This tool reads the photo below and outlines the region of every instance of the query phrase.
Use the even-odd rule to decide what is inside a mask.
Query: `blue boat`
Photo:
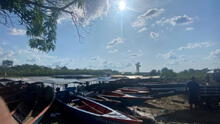
[[[63,110],[65,112],[69,115],[73,116],[73,118],[77,118],[80,119],[81,122],[89,124],[133,124],[141,124],[142,122],[142,120],[123,114],[112,109],[104,105],[87,98],[80,96],[75,95],[68,91],[58,91],[56,99],[58,103],[59,103]],[[72,121],[74,122],[75,120],[73,119]]]

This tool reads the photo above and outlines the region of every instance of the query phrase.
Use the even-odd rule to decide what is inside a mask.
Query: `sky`
[[[28,38],[25,34],[25,28],[21,25],[8,26],[0,25],[0,61],[8,59],[13,60],[15,65],[26,64],[37,64],[51,67],[62,66],[66,66],[73,69],[77,68],[82,69],[112,69],[120,71],[135,71],[135,63],[140,62],[141,66],[140,71],[147,72],[153,69],[160,69],[167,66],[175,71],[180,71],[191,68],[197,69],[208,68],[220,68],[220,13],[220,0],[85,0],[85,14],[79,30],[83,37],[80,41],[73,23],[69,17],[65,15],[61,15],[58,20],[57,33],[56,49],[48,53],[41,52],[37,50],[31,49],[28,45]],[[76,10],[80,16],[82,16],[80,10]]]

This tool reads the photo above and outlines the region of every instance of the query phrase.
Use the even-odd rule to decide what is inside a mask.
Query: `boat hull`
[[[141,121],[128,121],[121,119],[111,118],[100,116],[95,115],[97,114],[91,114],[85,111],[82,111],[71,106],[66,104],[60,100],[58,99],[56,99],[56,101],[59,107],[62,108],[63,113],[65,113],[67,115],[70,122],[70,123],[75,122],[76,122],[76,120],[83,124],[94,124],[92,123],[97,124],[140,124],[143,122]]]
[[[29,124],[39,124],[44,115],[50,107],[52,104],[55,98],[55,96],[54,92],[52,88],[48,86],[46,88],[45,85],[41,82],[37,82],[30,84],[27,83],[22,81],[9,81],[11,82],[7,82],[2,86],[0,86],[1,89],[0,96],[2,96],[8,106],[10,113],[13,117],[18,123]]]

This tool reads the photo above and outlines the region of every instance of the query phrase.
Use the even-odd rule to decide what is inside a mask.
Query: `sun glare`
[[[123,11],[126,7],[126,4],[124,0],[121,0],[118,5],[119,9],[119,10]]]

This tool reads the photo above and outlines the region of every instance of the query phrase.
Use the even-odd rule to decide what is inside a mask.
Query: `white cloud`
[[[27,59],[27,62],[30,63],[36,63],[38,61],[34,58],[29,58],[31,59]]]
[[[90,60],[93,61],[101,60],[102,59],[98,56],[94,57],[91,57]]]
[[[168,65],[176,65],[191,61],[188,56],[183,55],[179,55],[178,52],[188,49],[203,48],[210,47],[214,44],[211,42],[199,42],[195,43],[189,43],[184,46],[180,47],[176,49],[171,50],[166,53],[160,54],[157,55],[157,58],[162,58],[166,61]],[[218,49],[216,50],[211,52],[209,56],[209,57],[213,57],[217,58],[215,57],[220,57],[220,49]]]
[[[57,23],[60,24],[66,21],[67,21],[71,20],[71,16],[66,14],[64,14],[60,15],[61,16],[57,19]]]
[[[1,41],[0,46],[5,46],[9,44],[5,41]]]
[[[108,49],[112,48],[117,45],[120,44],[124,43],[124,40],[122,38],[118,37],[114,39],[107,44],[106,48]]]
[[[164,12],[164,9],[162,8],[160,9],[155,8],[147,10],[144,14],[138,16],[136,20],[132,23],[132,27],[137,28],[144,28],[142,27],[146,25],[146,21],[149,19],[151,19],[158,16]]]
[[[175,24],[179,25],[182,25],[189,24],[193,22],[193,19],[190,17],[186,15],[182,15],[184,16],[178,16],[171,18],[171,24],[173,25],[177,25]]]
[[[137,53],[133,53],[129,55],[131,56],[129,57],[134,58],[142,56],[142,54]]]
[[[163,18],[155,23],[163,25],[166,24],[170,24],[174,26],[179,25],[185,25],[193,23],[193,19],[187,15],[182,15],[184,16],[175,16],[171,18],[165,19],[167,18]]]
[[[186,31],[190,31],[194,30],[194,27],[186,27],[185,29]]]
[[[20,63],[24,64],[22,63],[26,63],[26,61],[30,63],[28,64],[34,64],[45,65],[45,62],[48,63],[48,61],[53,61],[57,59],[57,57],[53,56],[51,56],[43,52],[37,50],[31,49],[21,49],[16,53],[16,57],[20,59],[18,60],[24,60]]]
[[[128,63],[124,66],[127,67],[132,67],[134,65],[132,63]]]
[[[107,69],[117,69],[115,70],[121,69],[119,70],[124,69],[131,67],[133,65],[130,63],[121,63],[109,61],[104,61],[102,64],[102,68]]]
[[[5,50],[0,48],[0,61],[8,59],[13,60],[15,60],[14,54],[15,55],[14,51],[5,51]]]
[[[0,46],[0,55],[4,54],[3,53],[3,50]]]
[[[118,51],[118,49],[112,49],[114,50],[110,50],[107,52],[112,53],[117,53]]]
[[[10,29],[10,34],[13,35],[25,35],[26,34],[26,30],[22,29],[21,29],[14,28]]]
[[[18,52],[10,51],[4,51],[4,49],[0,49],[3,52],[0,52],[0,61],[7,59],[14,61],[15,66],[16,65],[25,64],[34,64],[52,67],[53,68],[59,65],[60,67],[65,66],[69,68],[83,68],[102,69],[116,69],[116,70],[120,69],[124,69],[128,68],[129,65],[125,64],[126,63],[121,63],[108,60],[106,60],[98,56],[96,57],[91,57],[88,62],[88,58],[73,58],[75,59],[69,58],[63,58],[55,56],[52,56],[48,54],[36,50],[28,49],[21,49],[15,50]]]
[[[159,54],[158,53],[157,58],[163,58],[165,61],[167,65],[178,65],[184,62],[185,62],[189,61],[185,58],[187,57],[183,55],[177,55],[175,50],[171,50],[168,52],[163,54]]]
[[[148,29],[145,27],[142,28],[137,31],[140,33],[146,31]]]
[[[91,60],[86,62],[89,62],[88,67],[94,69],[117,69],[115,70],[121,69],[125,69],[130,67],[130,66],[129,62],[128,64],[116,62],[108,60],[106,60],[98,56],[97,57],[93,57],[89,59]]]
[[[159,33],[154,32],[150,32],[150,37],[153,39],[158,39],[159,37]]]
[[[78,8],[78,7],[74,5],[75,6],[70,6],[68,9],[75,12],[76,22],[84,26],[86,26],[90,24],[93,21],[98,18],[104,16],[102,15],[106,15],[110,7],[110,3],[109,0],[85,0],[83,8]],[[58,20],[58,23],[61,23],[65,21],[66,20],[70,20],[71,18],[71,16],[69,15],[61,15]]]
[[[138,50],[138,52],[134,52],[128,51],[130,59],[131,58],[135,58],[143,56],[143,54],[142,50]]]
[[[137,28],[141,28],[146,25],[144,24],[146,23],[144,19],[137,19],[136,21],[132,23],[132,27]]]
[[[215,50],[209,53],[211,54],[209,56],[213,58],[220,58],[220,49],[217,49]]]
[[[70,58],[60,58],[56,57],[56,59],[51,59],[54,60],[49,63],[53,63],[49,66],[56,68],[54,67],[60,67],[65,66],[69,68],[72,68],[74,67],[77,68],[75,67],[80,68],[80,66],[78,65],[76,65],[76,63],[80,63],[81,62]],[[83,59],[80,61],[85,61]],[[82,62],[81,63],[82,65]]]
[[[210,47],[214,44],[211,42],[197,42],[195,43],[189,43],[185,46],[179,47],[178,50],[192,49],[197,48],[201,48]]]
[[[182,55],[178,55],[180,56],[176,56],[176,59],[172,59],[167,62],[168,65],[178,65],[182,64],[186,62],[188,62],[188,59],[187,61],[186,56]]]
[[[170,59],[176,59],[177,57],[176,56],[176,52],[175,54],[174,50],[172,50],[168,52],[163,54],[159,54],[158,56],[159,58],[162,57],[162,58],[167,60]]]
[[[156,17],[163,13],[164,11],[164,10],[162,7],[161,9],[153,8],[154,9],[150,9],[143,14],[139,16],[138,15],[138,19],[150,19],[154,17]]]
[[[14,56],[15,52],[14,54],[14,51],[11,51],[7,52],[6,56],[9,58]]]
[[[106,15],[109,9],[110,5],[110,4],[109,0],[96,0],[90,1],[92,0],[85,0],[85,12],[86,20],[88,21],[92,21],[99,17],[103,16],[101,15]]]

